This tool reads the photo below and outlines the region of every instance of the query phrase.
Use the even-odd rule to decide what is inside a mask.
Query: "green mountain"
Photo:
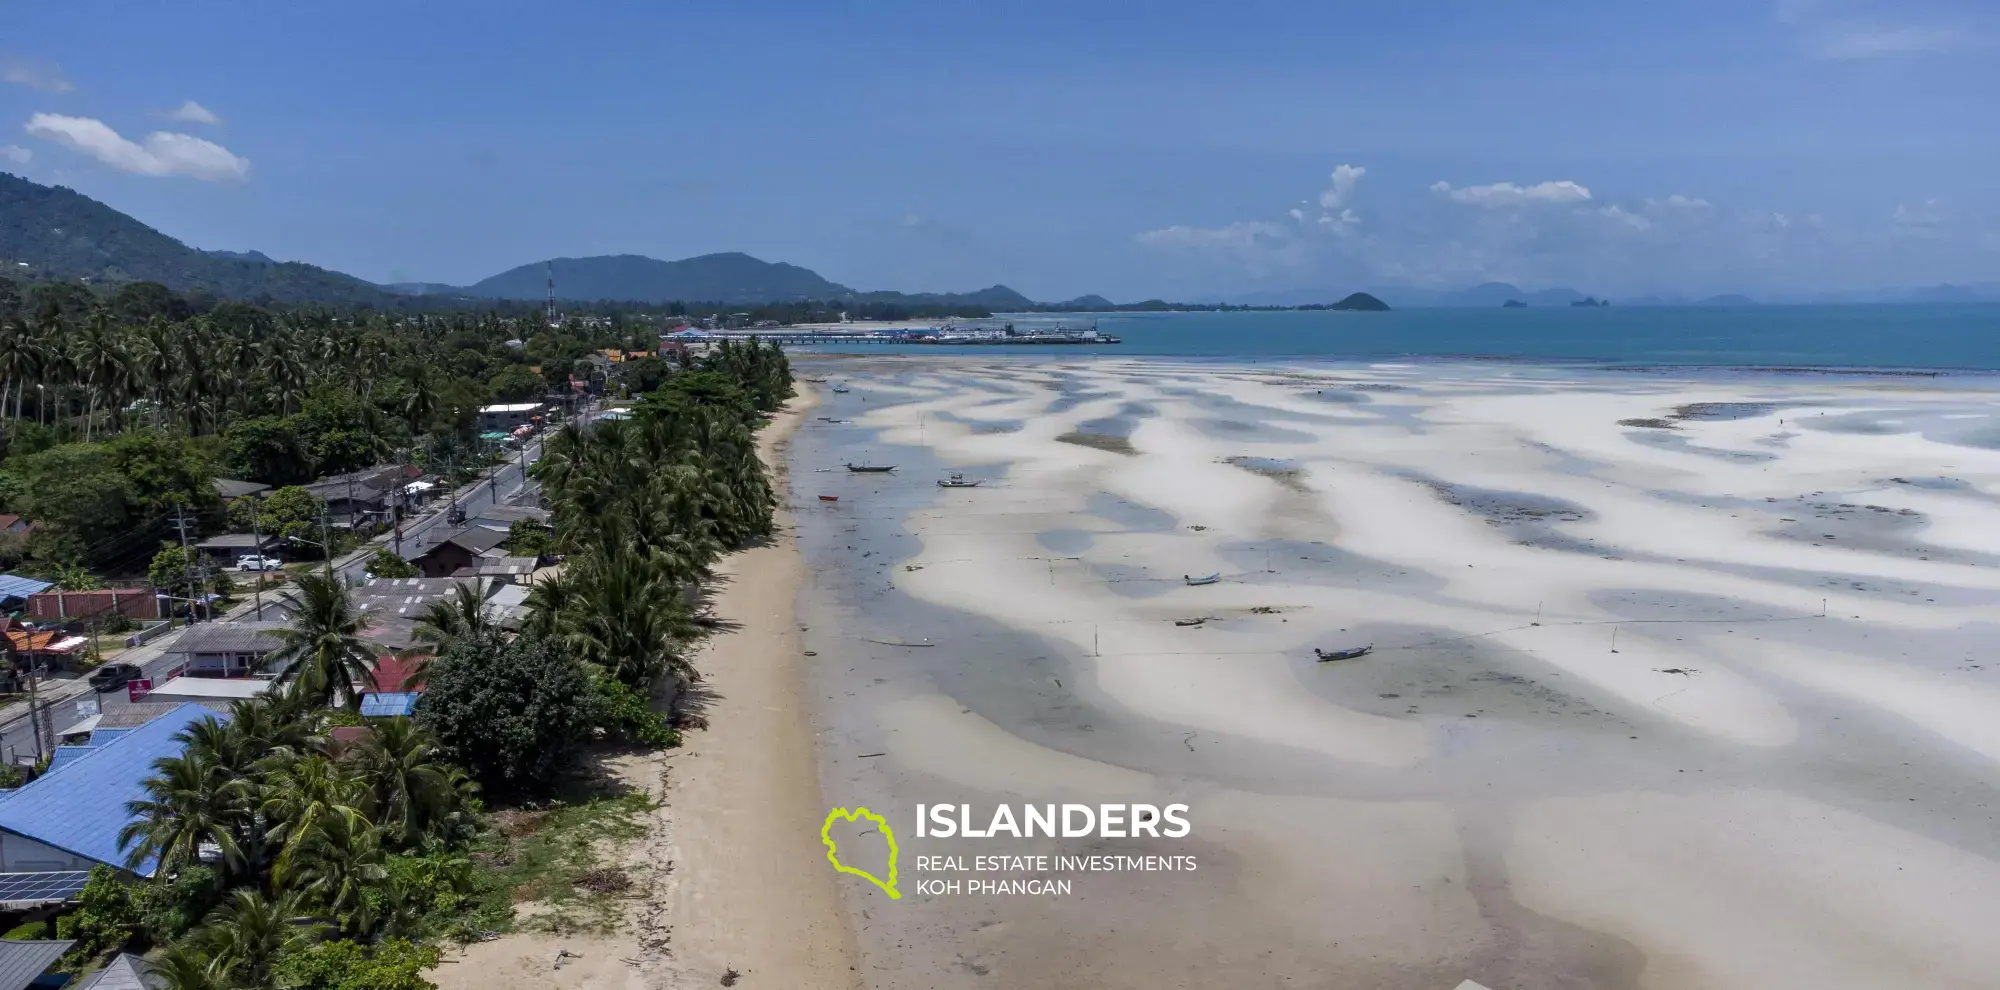
[[[561,258],[520,266],[458,290],[469,296],[518,300],[538,300],[546,297],[549,268],[552,264],[558,299],[651,302],[692,301],[744,304],[852,297],[856,293],[807,269],[783,263],[769,263],[738,252],[706,255],[670,262],[634,255]]]
[[[1376,312],[1389,311],[1390,307],[1380,299],[1365,292],[1355,292],[1328,307],[1333,310],[1346,311],[1361,311]]]
[[[258,253],[206,252],[188,246],[112,208],[66,188],[44,186],[0,172],[0,261],[8,275],[64,280],[85,279],[102,283],[153,281],[182,292],[205,292],[220,298],[302,303],[385,304],[398,298],[365,281],[303,263],[278,263]]]

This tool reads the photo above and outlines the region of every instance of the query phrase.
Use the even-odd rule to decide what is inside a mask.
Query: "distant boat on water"
[[[823,502],[830,502],[828,503],[838,502],[838,496],[828,495],[819,495],[818,499]]]
[[[1221,575],[1219,572],[1207,576],[1197,577],[1188,575],[1184,575],[1184,580],[1187,585],[1194,586],[1208,585],[1219,583]]]
[[[981,481],[977,479],[968,480],[960,472],[954,472],[946,479],[942,479],[937,482],[938,486],[944,488],[970,488],[979,486]]]
[[[836,394],[846,394],[852,390],[843,385],[836,385],[832,387],[831,391]]]
[[[847,463],[844,467],[851,472],[864,473],[883,473],[895,471],[896,465],[876,465]]]

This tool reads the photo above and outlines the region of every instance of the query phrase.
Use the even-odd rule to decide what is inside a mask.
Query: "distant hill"
[[[880,291],[861,293],[851,293],[851,297],[862,301],[910,305],[981,308],[994,312],[1020,312],[1040,305],[1018,292],[1003,285],[995,286],[966,293],[905,293],[893,291]]]
[[[181,292],[206,292],[220,298],[302,303],[385,304],[396,297],[361,279],[305,264],[276,262],[260,253],[210,252],[192,248],[108,206],[63,187],[44,186],[0,172],[0,259],[7,260],[10,274],[25,261],[24,271],[40,278],[65,280],[84,279],[107,284],[153,280]]]
[[[1089,294],[1066,301],[1048,304],[1046,308],[1080,312],[1111,311],[1118,306],[1108,299],[1099,295]]]
[[[559,258],[520,266],[458,290],[469,296],[516,300],[535,300],[547,297],[548,264],[553,264],[557,297],[566,300],[611,300],[645,302],[697,301],[736,304],[838,299],[854,295],[853,290],[827,280],[807,269],[783,263],[769,263],[740,252],[709,254],[670,262],[636,255]]]
[[[1366,292],[1355,292],[1333,304],[1330,309],[1344,311],[1384,312],[1389,311],[1391,307],[1380,299]]]

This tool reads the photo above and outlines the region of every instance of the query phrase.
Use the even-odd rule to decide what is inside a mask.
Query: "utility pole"
[[[38,666],[35,661],[34,640],[35,626],[31,623],[23,623],[26,634],[25,638],[30,700],[30,709],[29,718],[31,731],[34,736],[36,761],[39,765],[44,753],[38,694]]]
[[[195,594],[195,575],[194,554],[188,543],[187,526],[183,506],[176,504],[175,511],[174,524],[178,532],[186,564],[186,576],[191,600]],[[195,620],[195,601],[189,600],[189,625]]]
[[[333,578],[330,531],[328,520],[328,510],[323,500],[320,509],[320,517],[322,537],[321,546],[325,563],[325,576],[330,582]]]
[[[259,502],[252,495],[253,538],[257,555],[259,559],[259,567],[255,579],[256,619],[262,622],[262,586],[264,582],[266,556],[261,539],[260,508]]]

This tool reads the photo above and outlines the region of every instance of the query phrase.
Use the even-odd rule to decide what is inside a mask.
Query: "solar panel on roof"
[[[89,871],[64,871],[56,872],[0,874],[0,904],[15,902],[56,902],[70,899],[82,890],[89,878]]]

